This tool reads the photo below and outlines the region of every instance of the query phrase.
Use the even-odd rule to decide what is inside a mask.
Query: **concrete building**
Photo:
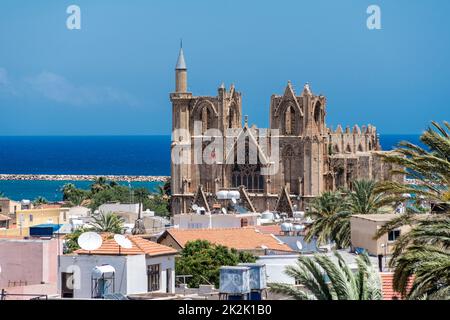
[[[267,283],[284,283],[288,284],[295,285],[296,283],[295,279],[285,274],[284,270],[285,271],[288,266],[296,266],[298,261],[299,254],[287,254],[283,255],[272,255],[258,256],[257,263],[266,265]],[[356,258],[358,256],[345,250],[339,250],[339,253],[342,257],[351,270],[357,270]],[[373,257],[369,257],[370,260],[374,268],[378,269],[378,264],[377,258]],[[337,262],[337,258],[335,257],[333,252],[323,253],[328,255],[332,261]],[[313,257],[312,253],[305,255],[301,255],[304,256]]]
[[[219,87],[216,96],[196,96],[188,91],[187,68],[183,51],[181,49],[175,70],[176,80],[175,92],[169,94],[172,105],[172,157],[171,170],[172,212],[176,214],[192,212],[192,203],[208,209],[217,203],[216,193],[225,190],[240,190],[243,203],[251,212],[276,211],[292,215],[295,210],[304,210],[310,200],[324,191],[345,187],[351,188],[353,180],[360,179],[389,180],[396,178],[391,175],[392,165],[384,163],[378,155],[381,150],[376,128],[371,125],[342,129],[341,125],[334,130],[325,124],[326,106],[326,96],[314,94],[307,83],[299,95],[289,81],[282,95],[271,95],[269,112],[270,130],[278,130],[278,134],[249,125],[246,118],[243,126],[242,96],[233,85],[227,90],[224,85]],[[221,148],[211,147],[210,140],[220,141]],[[271,139],[264,139],[264,131],[267,137],[278,139],[278,146],[272,144]],[[182,163],[175,161],[174,157],[188,159]],[[237,141],[244,141],[241,149]],[[270,156],[280,154],[276,159]],[[265,169],[270,174],[263,174]],[[241,157],[246,159],[236,161]]]
[[[78,250],[72,254],[61,256],[58,283],[59,292],[62,298],[102,298],[105,294],[120,293],[124,295],[152,292],[175,293],[175,257],[177,250],[149,241],[137,236],[127,236],[133,246],[128,249],[119,247],[115,240],[110,238],[105,238],[100,248],[92,251]]]
[[[351,241],[354,250],[360,250],[362,249],[366,251],[371,255],[389,255],[392,253],[392,249],[396,239],[411,229],[411,226],[403,226],[382,236],[380,239],[374,239],[377,231],[386,223],[399,216],[398,214],[367,214],[365,215],[352,215],[350,220],[351,228]]]
[[[0,288],[11,294],[22,293],[26,293],[34,295],[45,294],[56,294],[57,275],[58,263],[58,255],[62,253],[62,244],[60,240],[56,239],[47,240],[35,239],[26,239],[19,237],[0,237]]]
[[[129,204],[123,203],[106,203],[99,206],[98,211],[105,213],[103,214],[122,212],[126,212],[131,213],[138,214],[140,205],[136,203]]]
[[[10,222],[11,218],[9,216],[2,214],[0,214],[0,229],[8,229],[9,227]]]
[[[158,240],[158,243],[174,248],[180,252],[188,242],[198,240],[205,240],[217,245],[221,245],[241,251],[249,252],[256,255],[283,254],[295,252],[291,248],[272,235],[261,233],[251,226],[244,228],[232,228],[210,229],[178,229],[174,228],[165,231]]]
[[[11,200],[7,198],[0,198],[0,214],[12,216],[14,216],[18,210],[21,210],[21,203],[16,201]]]
[[[230,228],[238,228],[250,226],[257,226],[258,222],[258,218],[259,214],[255,213],[249,213],[245,214],[208,214],[204,215],[196,214],[181,214],[173,216],[173,222],[174,226],[183,229],[205,229]]]

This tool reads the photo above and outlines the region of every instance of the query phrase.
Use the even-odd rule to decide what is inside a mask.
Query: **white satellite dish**
[[[193,204],[192,207],[193,211],[195,211],[195,213],[198,209],[199,208],[197,204]]]
[[[260,247],[265,250],[269,248],[265,245],[261,245]]]
[[[237,203],[236,199],[234,197],[230,199],[232,200],[232,201],[235,205]]]
[[[227,214],[227,212],[226,208],[222,208],[222,212],[223,214]]]
[[[303,246],[301,242],[300,241],[296,241],[296,245],[300,252],[303,248]]]
[[[94,232],[85,232],[80,235],[77,242],[81,248],[87,251],[92,251],[98,249],[102,244],[102,237],[98,234]]]
[[[128,239],[123,235],[119,234],[115,234],[114,237],[114,239],[119,246],[126,249],[130,249],[132,248],[132,244],[130,240]]]

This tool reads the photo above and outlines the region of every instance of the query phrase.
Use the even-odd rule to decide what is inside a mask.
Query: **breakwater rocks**
[[[38,180],[49,181],[93,181],[101,177],[102,177],[109,181],[115,181],[138,182],[164,182],[168,181],[170,177],[166,176],[139,176],[117,175],[57,175],[35,174],[0,174],[0,180],[13,180],[34,181]]]

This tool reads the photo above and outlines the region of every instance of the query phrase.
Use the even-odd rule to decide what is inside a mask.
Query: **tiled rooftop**
[[[393,289],[393,282],[394,274],[392,273],[385,272],[380,274],[381,276],[382,286],[383,300],[401,300],[402,298],[401,294]],[[407,291],[411,290],[413,283],[413,278],[408,279]]]
[[[246,228],[237,228],[203,229],[170,229],[166,231],[177,241],[180,246],[184,247],[187,242],[198,240],[206,240],[212,243],[240,250],[248,250],[263,249],[264,246],[271,250],[276,250],[280,251],[293,252],[291,248],[278,240],[270,234],[264,234],[251,227]]]
[[[145,254],[149,256],[155,256],[172,254],[176,254],[177,252],[175,249],[144,239],[138,236],[130,236],[132,235],[126,237],[131,241],[132,245],[130,249],[123,248],[119,246],[112,236],[108,236],[104,238],[103,242],[100,248],[92,251],[88,251],[83,249],[76,250],[75,253],[80,255],[83,254],[106,255],[138,255]]]

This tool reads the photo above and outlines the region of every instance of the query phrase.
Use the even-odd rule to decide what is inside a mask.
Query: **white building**
[[[285,274],[284,270],[285,271],[288,266],[295,266],[297,265],[299,254],[292,254],[287,255],[272,255],[258,256],[257,263],[261,264],[265,264],[266,267],[267,283],[283,283],[295,285],[295,279]],[[345,250],[338,250],[339,253],[351,270],[357,270],[357,265],[356,261],[357,255],[349,252]],[[369,256],[369,258],[374,268],[378,269],[378,261],[376,257]],[[335,256],[333,252],[328,252],[323,254],[330,256],[331,260],[337,262],[337,258]],[[312,254],[301,255],[306,256],[313,258]]]
[[[91,211],[89,208],[82,206],[77,206],[73,207],[70,207],[68,211],[68,214],[69,218],[75,219],[80,218],[87,217],[89,216]]]
[[[88,251],[81,249],[76,251],[72,254],[61,256],[60,263],[58,285],[59,292],[62,298],[102,298],[105,294],[120,293],[124,295],[152,292],[175,293],[175,260],[176,250],[144,239],[137,236],[127,236],[132,244],[131,248],[122,248],[112,239],[105,239],[99,249]]]
[[[199,229],[222,228],[237,228],[249,226],[255,226],[258,224],[258,220],[259,214],[255,213],[247,213],[243,214],[207,214],[203,215],[197,214],[182,214],[174,215],[173,220],[174,225],[181,229]]]
[[[98,211],[106,214],[111,213],[123,212],[132,213],[138,214],[140,205],[137,203],[128,204],[116,203],[106,203],[99,206]]]

